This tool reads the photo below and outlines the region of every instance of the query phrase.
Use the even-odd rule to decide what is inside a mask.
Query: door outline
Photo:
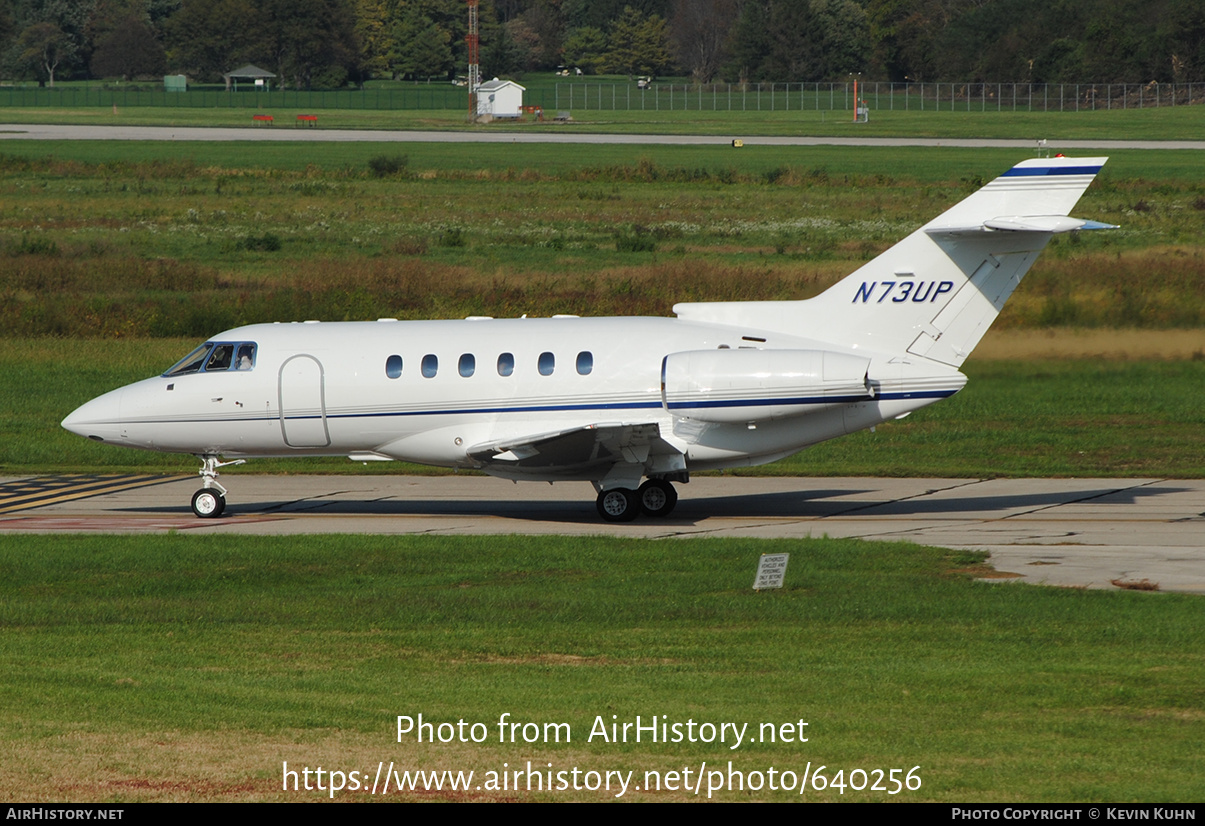
[[[278,374],[278,406],[282,437],[285,445],[295,448],[310,448],[325,447],[331,444],[325,404],[325,373],[321,362],[314,356],[307,354],[299,354],[290,357],[282,364]],[[318,421],[320,432],[308,423],[315,417],[308,411],[313,408],[300,407],[305,413],[293,417],[291,440],[285,401],[286,379],[286,370],[290,363],[300,359],[311,361],[317,369],[317,391]],[[297,395],[312,393],[312,388],[305,384],[296,384],[290,383],[289,390],[294,399]],[[307,403],[313,399],[306,398]],[[296,405],[291,409],[298,409]]]

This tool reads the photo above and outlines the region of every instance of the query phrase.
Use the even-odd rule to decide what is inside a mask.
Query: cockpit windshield
[[[248,371],[254,368],[257,346],[254,342],[207,342],[196,349],[163,374],[166,378],[203,372]]]

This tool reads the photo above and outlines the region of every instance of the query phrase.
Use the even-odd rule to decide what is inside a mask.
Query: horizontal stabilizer
[[[1117,229],[1116,225],[1065,216],[1014,216],[993,218],[974,226],[958,227],[935,227],[925,230],[929,236],[954,236],[969,235],[989,231],[1027,232],[1056,234],[1084,230]]]

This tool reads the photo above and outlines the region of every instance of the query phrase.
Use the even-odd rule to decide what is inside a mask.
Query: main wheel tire
[[[648,479],[639,489],[638,493],[641,511],[646,515],[652,517],[666,517],[672,512],[677,503],[678,497],[672,484],[662,479]]]
[[[204,488],[197,491],[192,498],[191,506],[195,515],[200,518],[215,518],[220,516],[224,510],[226,502],[224,497],[218,491]]]
[[[623,488],[617,488],[604,491],[599,494],[596,503],[598,513],[606,522],[629,522],[634,520],[640,511],[639,498],[635,491]]]

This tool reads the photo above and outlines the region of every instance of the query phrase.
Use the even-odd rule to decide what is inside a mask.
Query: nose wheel
[[[191,505],[193,511],[196,516],[202,518],[215,518],[220,516],[225,509],[226,501],[224,494],[214,489],[201,488],[193,495]]]
[[[217,481],[218,469],[222,467],[244,464],[245,460],[240,459],[230,462],[220,462],[216,455],[198,455],[204,465],[198,474],[203,478],[203,487],[194,493],[191,503],[192,512],[199,518],[217,518],[225,511],[227,490]]]

